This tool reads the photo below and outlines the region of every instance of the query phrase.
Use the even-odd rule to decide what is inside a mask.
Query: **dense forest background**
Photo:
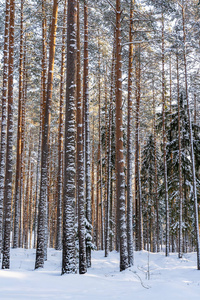
[[[10,247],[36,248],[36,268],[42,268],[47,257],[47,247],[63,250],[62,273],[76,273],[76,259],[79,257],[79,273],[84,274],[91,265],[91,249],[105,250],[105,257],[113,250],[120,251],[120,271],[134,264],[133,251],[146,250],[154,252],[165,251],[167,257],[170,252],[177,252],[180,259],[183,253],[197,251],[197,268],[200,269],[199,229],[200,165],[199,79],[199,55],[200,7],[197,0],[180,1],[172,0],[140,0],[68,1],[64,0],[20,1],[0,1],[0,83],[2,96],[1,113],[0,190],[0,250],[2,254],[2,268],[10,268]]]

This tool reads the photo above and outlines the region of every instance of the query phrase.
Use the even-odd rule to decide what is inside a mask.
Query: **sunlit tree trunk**
[[[53,11],[51,29],[50,43],[49,54],[49,63],[48,76],[47,91],[45,107],[44,114],[44,129],[42,133],[42,146],[41,169],[41,175],[40,196],[39,201],[38,222],[37,243],[35,269],[36,269],[44,266],[45,252],[45,228],[47,220],[47,187],[48,173],[47,171],[48,153],[49,134],[50,128],[50,114],[52,94],[53,80],[54,61],[55,55],[55,47],[56,35],[57,23],[58,1],[54,0],[53,7]]]

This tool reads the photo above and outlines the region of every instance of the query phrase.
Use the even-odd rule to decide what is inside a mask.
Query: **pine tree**
[[[4,197],[4,201],[5,205],[4,214],[5,214],[4,219],[5,220],[4,225],[4,233],[3,250],[2,269],[10,269],[10,243],[11,221],[11,212],[12,190],[12,171],[13,137],[13,84],[14,62],[14,32],[15,10],[15,0],[10,0],[9,11],[10,9],[9,30],[9,49],[8,72],[8,106],[7,129],[7,140],[6,163],[5,182]]]
[[[129,266],[133,266],[133,212],[132,181],[132,138],[131,134],[132,116],[132,93],[133,59],[133,38],[132,34],[133,20],[133,9],[134,1],[131,0],[130,9],[130,17],[129,38],[129,68],[128,89],[128,114],[127,135],[127,234],[128,256]]]
[[[90,136],[89,103],[89,87],[88,64],[88,7],[87,0],[84,0],[84,70],[83,75],[84,79],[83,88],[83,100],[85,103],[85,168],[86,202],[86,218],[88,223],[91,224],[92,220],[91,209],[91,189],[90,166]],[[86,244],[87,266],[87,267],[91,267],[91,245],[90,247],[91,239],[91,230],[87,233]]]
[[[45,242],[46,236],[45,227],[47,223],[47,186],[48,174],[47,170],[48,154],[49,149],[48,148],[49,141],[50,123],[50,112],[52,95],[53,77],[54,64],[55,52],[55,44],[57,23],[58,1],[54,0],[53,5],[53,11],[51,28],[51,32],[49,54],[49,59],[48,80],[47,87],[46,100],[44,112],[44,126],[42,134],[42,146],[41,169],[41,177],[40,196],[39,201],[38,224],[38,230],[37,243],[36,258],[35,267],[36,269],[44,266],[45,252]]]
[[[2,242],[3,235],[2,237],[3,223],[3,212],[4,194],[4,190],[5,170],[6,148],[6,126],[7,112],[6,101],[7,94],[8,72],[8,52],[9,31],[9,1],[7,0],[6,2],[5,21],[4,42],[4,48],[3,57],[4,61],[3,70],[3,79],[2,98],[2,102],[1,123],[1,138],[0,159],[0,254],[2,251]]]
[[[186,98],[187,104],[187,110],[189,127],[190,147],[190,151],[192,166],[193,187],[194,206],[195,220],[196,239],[197,253],[197,269],[200,270],[200,248],[199,231],[198,210],[197,195],[196,180],[195,159],[194,155],[193,136],[192,125],[191,121],[190,108],[190,104],[188,92],[187,66],[186,47],[186,40],[185,19],[185,1],[183,0],[182,3],[182,15],[183,35],[183,44],[184,50],[183,48],[184,64],[185,85]]]
[[[77,143],[77,171],[76,175],[77,185],[76,184],[77,190],[78,214],[78,226],[79,248],[79,274],[83,274],[87,272],[86,259],[86,250],[85,227],[85,204],[84,183],[84,179],[83,156],[83,151],[82,128],[82,116],[81,85],[81,74],[80,55],[81,57],[80,48],[80,32],[79,9],[79,1],[77,1],[77,91],[76,112],[77,110],[76,117]]]
[[[20,206],[19,208],[20,200],[20,179],[21,173],[20,175],[21,167],[20,165],[21,161],[21,131],[22,113],[23,83],[23,30],[23,8],[24,2],[25,1],[21,0],[21,12],[20,33],[20,48],[19,69],[19,90],[18,111],[18,122],[17,143],[17,148],[16,169],[15,190],[15,210],[14,229],[13,248],[17,248],[18,247],[19,235],[19,212]]]
[[[75,147],[75,98],[76,76],[76,0],[68,0],[67,21],[67,71],[66,94],[66,105],[65,128],[65,152],[64,175],[63,207],[63,243],[62,266],[62,274],[69,273],[76,273],[75,245],[75,230],[74,226],[75,222],[75,159],[74,155]]]
[[[57,228],[56,245],[56,249],[61,251],[62,245],[62,198],[63,182],[62,184],[63,176],[63,143],[64,117],[63,113],[64,105],[64,73],[65,53],[65,49],[66,21],[66,12],[67,6],[66,8],[67,1],[65,0],[64,7],[63,25],[62,36],[62,48],[61,65],[60,86],[60,105],[59,126],[59,130],[58,151],[58,169],[57,190]]]
[[[123,134],[122,111],[122,68],[121,45],[121,5],[120,0],[116,0],[116,177],[117,183],[116,188],[117,186],[117,204],[119,215],[119,228],[120,250],[120,271],[125,270],[128,266],[127,240],[126,226],[125,213],[125,178],[124,167],[123,144]]]
[[[142,186],[143,200],[144,230],[144,232],[146,228],[146,233],[145,237],[146,237],[147,250],[156,251],[155,243],[156,239],[155,234],[155,217],[154,212],[157,205],[155,198],[156,193],[154,189],[155,185],[155,181],[159,179],[156,178],[155,161],[160,161],[158,150],[155,146],[153,134],[150,134],[144,147],[142,153],[142,161],[141,178]],[[149,245],[151,246],[149,249]]]

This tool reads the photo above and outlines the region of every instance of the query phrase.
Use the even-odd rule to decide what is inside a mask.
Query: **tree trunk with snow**
[[[48,81],[47,86],[47,91],[45,107],[44,112],[44,126],[42,134],[42,146],[41,169],[41,179],[40,192],[38,218],[37,246],[36,253],[36,258],[35,267],[36,269],[44,266],[45,254],[45,237],[46,239],[45,230],[47,218],[47,192],[48,174],[47,170],[48,156],[48,149],[50,126],[50,114],[52,94],[53,80],[54,61],[55,55],[55,45],[56,37],[57,21],[58,5],[58,1],[54,0],[53,7],[53,12],[52,19],[50,40],[49,57]]]
[[[164,179],[165,199],[165,203],[166,227],[166,253],[165,251],[166,256],[169,256],[169,209],[168,190],[168,185],[167,170],[167,166],[166,147],[166,138],[165,119],[165,108],[166,104],[165,89],[165,57],[164,50],[165,52],[164,35],[164,16],[162,11],[162,116],[163,136],[163,151],[164,171]]]
[[[65,153],[64,176],[63,201],[63,243],[62,266],[62,274],[76,273],[75,241],[75,227],[74,229],[75,221],[75,154],[74,156],[75,148],[75,105],[76,83],[76,0],[68,0],[67,27],[67,71],[66,94],[66,104],[65,127]]]
[[[21,157],[20,168],[21,166],[20,175],[20,198],[19,196],[20,201],[19,206],[20,206],[19,215],[19,247],[22,248],[23,246],[23,196],[25,184],[25,161],[26,157],[25,152],[26,152],[25,147],[25,135],[26,111],[26,106],[25,104],[27,100],[27,70],[26,63],[27,57],[26,53],[27,49],[26,37],[25,35],[24,44],[23,65],[23,89],[22,110],[22,122],[21,127],[22,125],[21,132]]]
[[[197,256],[197,269],[200,270],[200,247],[199,230],[198,209],[197,195],[196,178],[195,163],[193,139],[193,135],[191,117],[190,108],[190,104],[188,92],[188,87],[187,70],[187,66],[186,45],[186,40],[185,19],[185,7],[184,0],[182,2],[182,16],[183,36],[183,45],[184,49],[183,53],[184,59],[184,67],[185,87],[187,106],[187,110],[189,127],[190,147],[190,152],[192,167],[193,190],[194,207],[195,221],[196,240]]]
[[[44,129],[44,115],[46,99],[46,88],[47,68],[47,24],[45,6],[46,0],[43,0],[42,3],[42,62],[41,83],[41,97],[40,118],[40,126],[39,139],[38,152],[37,173],[37,180],[36,185],[37,183],[37,188],[36,193],[37,193],[38,188],[39,174],[39,171],[41,175],[41,169],[40,162],[42,149],[41,148],[42,136]],[[35,224],[34,229],[35,227],[34,234],[34,246],[36,249],[37,243],[37,238],[38,218],[38,214],[39,198],[37,194],[36,194],[35,215]]]
[[[91,225],[92,221],[91,210],[91,187],[90,164],[90,133],[89,106],[89,86],[88,65],[89,65],[88,60],[88,7],[87,0],[85,0],[84,3],[84,57],[83,88],[83,100],[85,103],[85,158],[85,174],[86,206],[86,216],[87,222]],[[88,236],[86,239],[86,249],[87,267],[91,267],[91,248],[89,244],[90,242],[91,230],[90,228],[88,232]]]
[[[6,1],[5,23],[4,40],[3,61],[3,77],[2,98],[2,105],[1,110],[2,108],[1,117],[1,138],[0,159],[0,254],[2,251],[2,241],[3,219],[3,212],[4,194],[5,172],[6,147],[6,130],[7,108],[6,102],[7,94],[8,72],[8,65],[9,35],[9,0]]]
[[[179,254],[179,258],[182,258],[183,243],[182,226],[182,212],[183,194],[183,190],[182,183],[183,185],[182,174],[182,152],[181,133],[181,125],[180,106],[180,102],[179,83],[179,69],[178,52],[176,56],[177,60],[177,92],[178,110],[178,136],[179,154]]]
[[[7,142],[6,163],[5,182],[4,199],[5,207],[4,211],[5,215],[4,236],[3,246],[3,250],[2,269],[10,269],[10,243],[11,221],[11,217],[12,217],[11,213],[12,191],[12,174],[13,152],[13,90],[14,56],[14,32],[15,10],[15,0],[10,0],[10,4],[9,7],[10,11],[9,32],[9,49],[8,72],[8,106],[7,129]]]
[[[134,2],[135,1],[131,0],[130,14],[129,37],[129,56],[128,89],[128,107],[127,105],[128,110],[127,139],[127,238],[128,254],[128,258],[129,266],[132,266],[134,261],[133,250],[133,208],[132,185],[132,87],[133,65],[133,37],[132,33],[133,27],[133,8]]]
[[[57,224],[56,245],[56,249],[61,251],[62,247],[62,199],[63,181],[62,183],[63,177],[63,144],[64,122],[64,118],[63,114],[64,104],[64,75],[65,53],[65,47],[66,23],[66,19],[67,1],[65,0],[64,7],[63,25],[62,36],[62,47],[61,62],[60,83],[60,105],[59,126],[59,130],[58,151],[58,169],[57,190]]]
[[[76,171],[77,190],[76,192],[77,196],[78,208],[78,226],[79,248],[79,274],[83,274],[87,272],[86,255],[86,249],[85,226],[85,203],[84,182],[83,151],[82,128],[82,112],[81,89],[81,75],[80,44],[80,32],[79,9],[79,0],[77,2],[77,87],[76,114],[77,148],[77,153],[76,162],[77,166]]]
[[[116,0],[116,70],[116,130],[116,171],[117,179],[116,177],[117,183],[117,203],[119,214],[119,228],[120,250],[120,271],[125,270],[128,266],[127,240],[126,221],[125,210],[126,212],[125,201],[125,179],[124,166],[123,143],[123,131],[122,108],[122,66],[121,43],[121,5],[120,0]]]
[[[21,161],[21,128],[22,116],[23,86],[23,33],[23,8],[24,0],[21,0],[21,13],[20,34],[20,48],[19,69],[19,90],[18,111],[18,118],[17,147],[16,168],[15,190],[15,198],[14,202],[15,208],[14,229],[13,245],[13,249],[18,247],[19,235],[19,211],[20,207],[19,205],[20,201],[19,196],[20,198],[20,179],[21,175],[20,173],[21,169],[20,165]]]
[[[105,119],[106,127],[106,153],[105,157],[106,165],[106,174],[105,178],[106,186],[106,190],[105,197],[106,201],[105,220],[105,257],[107,257],[109,252],[110,232],[110,206],[111,186],[111,127],[112,121],[110,113],[112,108],[112,104],[110,100],[109,114],[108,112],[107,93],[107,73],[106,71],[105,86],[105,99],[106,117],[105,115],[106,121]],[[108,120],[109,117],[109,122]]]
[[[142,201],[141,184],[140,163],[140,109],[141,87],[141,75],[140,56],[140,52],[141,48],[140,43],[137,47],[136,52],[136,128],[135,126],[136,133],[135,137],[136,141],[136,147],[135,151],[136,153],[135,158],[136,168],[135,166],[136,180],[136,221],[137,225],[136,236],[136,242],[137,250],[142,250],[143,248],[143,227],[142,206]]]
[[[154,165],[155,173],[154,178],[155,185],[154,189],[155,197],[156,215],[156,242],[157,252],[160,252],[160,233],[159,214],[159,207],[158,188],[158,177],[157,154],[157,143],[156,124],[156,106],[155,91],[155,87],[154,78],[153,80],[153,118],[154,116],[153,122],[153,126],[154,144]]]

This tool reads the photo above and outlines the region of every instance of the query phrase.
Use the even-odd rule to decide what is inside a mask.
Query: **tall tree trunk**
[[[2,240],[3,214],[4,190],[5,174],[5,170],[6,148],[6,125],[7,111],[6,100],[7,94],[8,72],[8,53],[9,45],[8,47],[9,37],[9,0],[7,0],[6,3],[5,21],[4,42],[4,46],[3,57],[4,61],[3,70],[3,78],[2,99],[2,106],[1,127],[1,138],[0,159],[0,254],[2,251]]]
[[[20,164],[21,168],[20,173],[20,198],[19,196],[20,202],[20,206],[19,217],[20,221],[19,226],[19,247],[22,248],[23,246],[23,195],[25,183],[25,137],[26,109],[25,104],[26,106],[27,94],[27,77],[26,58],[26,38],[25,36],[24,45],[23,64],[23,90],[22,109],[22,119],[21,138],[21,160]]]
[[[94,128],[94,116],[93,114],[92,122],[92,126],[93,130],[92,131],[92,163],[91,186],[91,196],[92,214],[92,233],[93,239],[94,241],[95,233],[95,218],[96,218],[95,214],[96,210],[95,203],[95,170],[95,164],[94,159],[95,161],[95,154],[94,156],[95,150],[95,145]]]
[[[99,38],[98,36],[98,40],[99,58],[99,63],[98,86],[98,104],[99,110],[98,110],[99,132],[98,136],[99,140],[98,149],[98,169],[97,167],[98,173],[98,185],[100,201],[99,200],[98,210],[99,208],[99,204],[101,209],[100,212],[101,212],[100,215],[101,217],[99,221],[100,221],[101,226],[99,226],[99,228],[101,236],[100,240],[101,242],[101,250],[105,249],[104,248],[104,222],[103,203],[103,196],[102,177],[102,152],[101,133],[101,89],[100,70],[101,63],[100,56],[100,45]]]
[[[111,76],[110,93],[110,97],[109,118],[109,128],[110,150],[109,148],[110,153],[108,153],[108,157],[110,154],[110,196],[108,200],[109,202],[110,200],[110,210],[109,215],[110,223],[109,221],[110,234],[111,232],[109,239],[110,251],[113,251],[114,245],[113,241],[114,241],[113,237],[114,227],[114,216],[113,212],[115,211],[114,207],[115,203],[114,199],[113,174],[112,155],[112,147],[114,143],[114,141],[112,138],[114,134],[114,121],[113,104],[115,89],[115,63],[116,49],[115,32],[114,34],[113,49],[112,57]]]
[[[39,170],[41,174],[41,168],[39,160],[41,159],[41,151],[42,151],[41,147],[42,137],[44,130],[44,117],[46,98],[46,89],[47,69],[47,26],[46,13],[45,8],[46,0],[43,0],[42,3],[42,64],[41,85],[41,92],[42,92],[40,112],[40,126],[39,141],[38,152],[37,173],[37,182],[39,178]],[[38,225],[38,214],[39,198],[37,194],[36,196],[36,200],[35,221],[35,234],[34,241],[35,249],[37,246],[37,233],[36,233]]]
[[[82,128],[82,116],[81,85],[81,72],[80,49],[80,31],[79,8],[79,0],[77,0],[77,91],[76,112],[77,110],[76,119],[77,141],[77,170],[76,174],[77,186],[77,190],[76,195],[77,193],[78,209],[78,226],[79,248],[79,274],[83,274],[87,272],[86,255],[86,250],[85,227],[85,205],[84,188],[84,184],[83,151]]]
[[[12,190],[12,161],[13,157],[12,153],[13,143],[13,86],[14,52],[14,31],[15,9],[15,0],[10,0],[10,14],[9,37],[9,50],[8,73],[8,107],[7,130],[7,145],[6,162],[5,185],[4,195],[5,211],[5,226],[4,231],[3,252],[2,269],[10,269],[10,242],[11,220],[11,212]]]
[[[45,106],[44,117],[44,128],[42,136],[42,146],[41,169],[41,175],[40,196],[39,201],[38,224],[37,245],[36,254],[36,258],[35,267],[36,269],[44,266],[45,252],[45,225],[47,221],[47,189],[48,173],[47,171],[48,153],[49,134],[50,128],[50,114],[52,94],[53,80],[54,61],[55,55],[55,44],[56,38],[57,20],[58,4],[58,0],[54,0],[53,7],[53,11],[51,29],[50,43],[49,54],[49,65],[48,74],[47,93]]]
[[[121,5],[120,0],[116,0],[116,171],[117,179],[116,177],[117,183],[117,203],[119,214],[119,224],[120,246],[120,271],[125,270],[128,266],[127,240],[126,222],[125,209],[126,211],[125,202],[125,179],[124,166],[123,143],[123,131],[122,108],[122,67],[121,44]]]
[[[63,116],[64,102],[64,75],[65,53],[65,49],[66,21],[66,9],[67,9],[66,5],[67,1],[65,0],[64,7],[63,27],[62,34],[62,47],[61,66],[60,87],[60,107],[59,126],[59,130],[58,151],[58,169],[57,190],[57,226],[56,245],[56,249],[61,251],[62,245],[62,195],[63,183],[62,185],[63,175],[63,144],[64,120]]]
[[[160,232],[159,227],[160,229],[159,220],[159,205],[158,192],[158,188],[157,165],[157,145],[156,126],[156,104],[155,93],[154,78],[153,81],[153,111],[154,119],[153,124],[154,142],[154,154],[155,160],[154,158],[155,174],[155,195],[156,213],[156,236],[157,252],[160,252]]]
[[[33,170],[34,166],[33,162],[31,162],[30,179],[30,191],[29,208],[29,247],[31,250],[32,246],[32,237],[33,221]]]
[[[181,134],[181,123],[180,106],[180,102],[179,83],[179,69],[178,52],[176,56],[177,60],[177,92],[178,110],[178,136],[179,154],[179,254],[179,258],[182,258],[183,243],[182,228],[182,212],[183,194],[183,190],[182,186],[183,182],[182,177],[182,152]]]
[[[31,151],[31,142],[30,142],[28,147],[30,148],[28,150],[27,148],[28,155],[27,159],[27,163],[26,182],[26,190],[24,194],[24,198],[23,213],[23,245],[25,249],[28,249],[28,244],[29,226],[29,209],[30,191],[30,177]],[[29,140],[31,140],[31,131],[29,134]]]
[[[75,158],[74,154],[75,148],[75,109],[76,75],[76,0],[68,0],[67,28],[67,71],[66,94],[66,107],[65,130],[65,157],[64,180],[63,202],[64,206],[63,217],[63,245],[62,268],[62,274],[69,273],[76,273],[75,243],[75,232],[74,228],[75,222]]]
[[[196,125],[197,121],[197,96],[195,92],[194,97],[194,125]]]
[[[14,229],[13,248],[17,248],[18,247],[19,235],[19,212],[20,206],[19,208],[20,198],[19,200],[20,192],[20,180],[21,174],[20,176],[21,167],[20,169],[21,157],[21,132],[22,112],[23,91],[23,8],[24,0],[21,0],[21,13],[20,34],[20,48],[19,69],[19,91],[18,112],[18,122],[17,143],[17,150],[16,165],[16,169],[15,190],[15,208]]]
[[[105,100],[106,114],[105,118],[106,128],[106,150],[105,148],[106,153],[105,157],[106,171],[106,176],[105,181],[107,186],[106,187],[105,200],[106,198],[105,224],[105,257],[107,257],[109,252],[110,232],[110,206],[111,186],[111,127],[112,121],[110,111],[111,113],[112,104],[110,100],[110,106],[108,112],[107,95],[107,70],[106,68],[105,88]]]
[[[187,105],[187,110],[189,126],[190,147],[190,151],[192,167],[193,188],[194,207],[195,219],[196,240],[197,254],[197,269],[200,270],[200,248],[199,231],[198,210],[197,194],[196,179],[195,162],[194,151],[192,126],[190,108],[190,104],[188,92],[187,73],[187,67],[186,46],[186,40],[185,19],[185,7],[184,0],[182,2],[182,16],[183,36],[183,42],[184,50],[183,54],[184,58],[185,88]]]
[[[133,8],[134,2],[135,1],[131,0],[130,14],[129,37],[129,59],[128,82],[128,111],[127,138],[127,238],[128,254],[128,258],[129,266],[132,266],[134,262],[133,249],[133,208],[132,185],[132,129],[131,131],[132,123],[132,87],[133,65],[133,37],[132,33],[133,25]]]
[[[136,51],[136,158],[135,156],[136,164],[136,168],[135,166],[136,174],[136,204],[137,210],[136,208],[137,224],[137,250],[142,250],[143,248],[143,228],[142,207],[142,200],[141,185],[140,164],[140,99],[141,89],[140,82],[141,78],[140,55],[140,44],[139,44]]]
[[[169,74],[170,96],[169,98],[170,102],[170,136],[169,141],[171,144],[172,140],[172,69],[171,58],[171,54],[170,52],[169,63]],[[176,213],[175,200],[172,200],[171,208],[172,214],[171,212],[171,217],[170,221],[173,225],[175,222],[175,215]],[[172,230],[171,235],[172,252],[174,253],[176,250],[175,238],[175,234]],[[171,149],[170,150],[170,157],[171,165],[173,165],[173,153]],[[171,168],[169,176],[172,182],[173,178],[173,168]],[[170,192],[169,193],[170,195]]]
[[[42,102],[41,100],[40,117],[40,122],[39,139],[37,155],[37,160],[36,175],[36,179],[35,196],[35,203],[34,220],[34,246],[32,247],[36,248],[37,240],[37,233],[38,215],[38,194],[39,182],[40,164],[41,148],[41,144],[42,126],[42,119],[41,121],[42,113]]]
[[[99,155],[97,156],[97,160],[96,177],[96,247],[98,251],[99,249],[99,201],[100,203],[99,198],[99,162],[98,164],[99,160]],[[99,149],[98,152],[99,154]]]
[[[165,59],[164,50],[165,52],[164,45],[165,47],[164,40],[164,16],[162,11],[162,116],[163,136],[163,150],[164,170],[164,179],[165,199],[165,205],[166,225],[166,253],[165,251],[166,256],[169,256],[169,210],[168,191],[168,187],[167,170],[167,166],[166,147],[166,138],[165,119],[165,108],[166,104],[165,93],[165,67],[164,62],[165,64]]]
[[[84,87],[83,94],[83,100],[85,103],[85,178],[86,200],[86,218],[89,224],[91,225],[92,221],[91,208],[91,187],[90,166],[90,141],[89,110],[89,87],[88,66],[88,7],[87,0],[84,0],[84,63],[83,82],[84,80],[83,87]],[[86,238],[87,247],[86,248],[87,263],[87,267],[91,267],[91,250],[90,241],[91,243],[90,237],[88,241]],[[89,229],[88,235],[92,236],[91,235],[91,229]]]

